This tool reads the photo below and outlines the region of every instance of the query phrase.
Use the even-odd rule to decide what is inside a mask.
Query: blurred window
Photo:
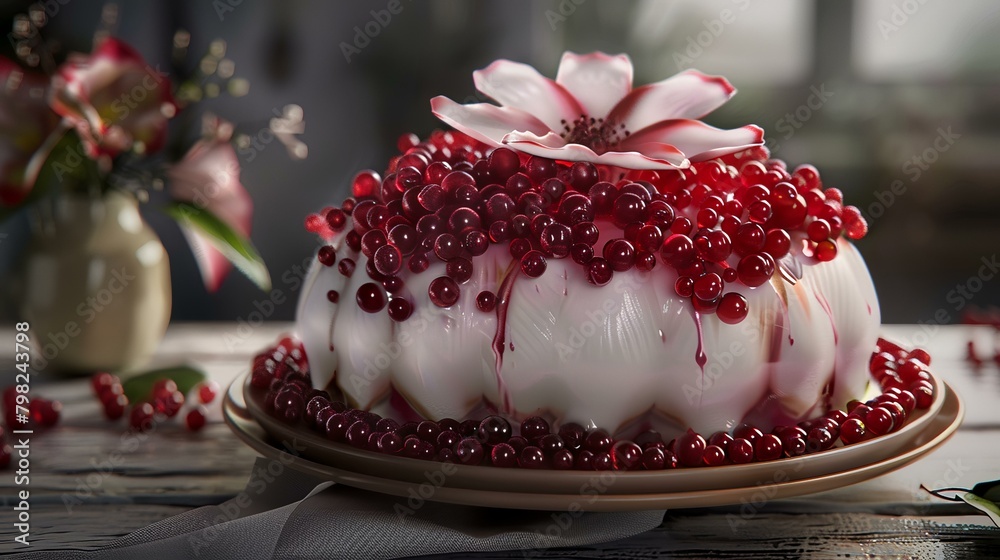
[[[1000,67],[1000,3],[995,0],[963,0],[955,2],[936,0],[856,0],[854,4],[853,39],[853,66],[863,78],[874,81],[936,81],[971,77],[978,81],[986,78],[996,81]]]
[[[639,70],[650,75],[668,75],[679,70],[694,68],[713,74],[722,74],[732,81],[747,85],[756,84],[778,85],[803,82],[808,75],[812,57],[812,49],[814,2],[799,0],[682,0],[666,3],[650,0],[643,0],[635,5],[629,37],[631,45],[627,49],[641,66]]]

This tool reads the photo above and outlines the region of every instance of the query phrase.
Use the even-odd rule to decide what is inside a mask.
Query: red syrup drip
[[[707,362],[707,356],[704,350],[703,331],[701,317],[700,313],[696,311],[692,311],[696,328],[697,338],[697,347],[695,355],[695,360],[701,371],[701,384],[703,388],[704,386],[705,366]],[[699,408],[703,402],[704,390],[699,393]]]
[[[510,409],[510,396],[505,383],[501,374],[506,334],[507,315],[514,283],[520,271],[519,261],[514,260],[509,267],[506,275],[498,290],[496,307],[497,325],[492,347],[495,355],[495,372],[501,411],[507,413]],[[509,346],[514,350],[513,341]]]
[[[704,351],[703,334],[702,323],[700,313],[694,310],[694,319],[696,327],[698,342],[695,358],[696,363],[698,364],[702,371],[702,375],[704,375],[704,369],[707,362],[707,356]]]
[[[832,398],[834,390],[835,373],[831,373],[830,378],[824,386],[822,393],[822,409],[824,413],[830,411],[832,408]]]
[[[839,339],[839,335],[833,316],[831,306],[824,296],[814,289],[813,292],[815,297],[827,316],[830,322],[831,328],[833,332],[835,345],[838,344]]]

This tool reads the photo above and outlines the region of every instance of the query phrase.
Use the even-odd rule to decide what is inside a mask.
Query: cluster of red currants
[[[834,259],[841,234],[859,240],[868,228],[857,207],[844,206],[841,190],[824,187],[815,168],[806,164],[790,171],[762,147],[696,164],[685,170],[630,171],[582,162],[561,162],[500,148],[491,149],[460,133],[436,131],[426,142],[409,133],[399,140],[401,155],[392,159],[384,177],[374,171],[363,171],[354,178],[353,195],[338,208],[331,207],[306,218],[306,228],[329,240],[342,232],[348,249],[339,261],[332,245],[319,249],[318,262],[351,276],[363,254],[368,281],[353,294],[359,307],[373,314],[386,308],[393,319],[401,322],[412,314],[412,303],[403,291],[405,276],[425,272],[433,259],[445,263],[445,274],[430,281],[427,295],[436,306],[449,307],[458,300],[462,285],[474,276],[473,260],[494,245],[504,245],[517,266],[515,272],[533,278],[543,275],[549,259],[573,259],[594,285],[607,285],[615,273],[669,266],[676,271],[675,291],[702,313],[716,313],[725,323],[739,323],[748,313],[746,297],[725,287],[737,282],[752,288],[766,283],[779,268],[782,257],[793,251],[820,262]],[[476,295],[479,309],[492,310],[497,294],[482,292]],[[341,294],[330,292],[329,298],[336,303]]]
[[[187,398],[178,388],[175,382],[170,378],[159,379],[154,383],[150,394],[146,400],[131,404],[125,394],[120,379],[116,376],[106,372],[100,372],[91,377],[91,385],[95,395],[101,402],[105,417],[112,421],[121,419],[128,410],[128,420],[130,428],[136,431],[147,431],[153,428],[156,423],[177,416],[181,413],[187,402],[188,408],[184,416],[185,425],[190,432],[198,431],[204,427],[208,414],[206,406],[214,402],[219,393],[219,385],[213,381],[204,381],[195,386]]]
[[[10,463],[12,455],[12,448],[6,440],[6,432],[4,428],[9,431],[27,429],[46,428],[55,426],[59,421],[61,415],[62,405],[59,401],[54,401],[39,397],[32,398],[26,402],[27,397],[18,398],[17,386],[10,386],[3,390],[2,401],[4,417],[4,425],[0,425],[0,469],[6,468]],[[23,407],[21,415],[18,412],[18,403]],[[27,414],[22,413],[26,408]]]

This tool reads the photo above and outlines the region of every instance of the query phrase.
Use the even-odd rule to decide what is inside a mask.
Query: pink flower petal
[[[574,121],[586,112],[575,98],[561,85],[550,79],[543,76],[531,66],[506,60],[498,60],[484,69],[475,71],[473,76],[476,87],[479,91],[506,107],[518,109],[534,116],[544,123],[550,130],[561,131],[565,123]]]
[[[533,155],[563,161],[586,161],[591,163],[638,170],[645,169],[671,169],[679,167],[686,167],[688,163],[681,153],[680,157],[666,149],[659,152],[662,158],[632,151],[596,153],[588,147],[580,144],[566,144],[562,137],[554,133],[550,132],[540,137],[530,133],[513,132],[504,137],[504,143],[519,151]]]
[[[237,154],[229,142],[216,138],[198,141],[182,160],[168,170],[169,191],[173,198],[187,202],[209,211],[244,237],[250,236],[253,207],[252,200],[239,179],[240,169]],[[228,260],[195,231],[185,231],[193,249],[207,289],[215,292],[232,266]]]
[[[147,64],[140,54],[127,44],[115,38],[107,38],[89,55],[72,55],[53,77],[52,108],[79,131],[91,155],[105,153],[113,156],[131,148],[133,142],[143,142],[146,153],[160,150],[165,140],[167,121],[174,116],[176,109],[170,90],[171,85],[167,75]]]
[[[659,82],[634,89],[611,110],[606,120],[610,122],[624,123],[627,129],[633,132],[667,119],[697,119],[719,107],[735,94],[736,90],[725,78],[706,75],[694,70],[687,70]]]
[[[221,253],[216,249],[199,233],[189,228],[182,228],[182,232],[190,246],[201,273],[206,290],[211,293],[217,292],[225,278],[232,268],[232,263]]]
[[[544,135],[549,129],[545,124],[533,116],[520,110],[508,107],[500,107],[487,103],[461,105],[444,96],[438,96],[431,100],[432,112],[441,120],[460,131],[480,141],[495,147],[502,145],[503,136],[512,131],[526,131]]]
[[[715,128],[700,121],[685,119],[674,119],[660,122],[633,133],[622,144],[622,149],[632,149],[646,153],[643,147],[653,143],[672,145],[681,151],[693,162],[703,161],[745,149],[749,147],[763,144],[763,129],[754,125],[748,125],[740,128],[728,130]]]
[[[604,118],[617,103],[632,90],[633,67],[628,55],[609,55],[599,52],[581,55],[566,51],[563,55],[557,73],[556,81],[572,94],[582,106],[589,116],[597,118]]]
[[[684,153],[675,146],[670,144],[654,142],[648,142],[635,145],[629,145],[630,149],[655,159],[660,160],[667,161],[673,164],[673,167],[682,168],[687,168],[691,163]]]

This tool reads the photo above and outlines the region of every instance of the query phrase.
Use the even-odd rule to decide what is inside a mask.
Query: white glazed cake
[[[423,143],[410,134],[400,139],[400,152],[383,175],[368,170],[355,177],[354,194],[344,205],[310,216],[306,226],[325,240],[303,286],[295,325],[315,388],[342,394],[348,405],[406,419],[478,418],[491,411],[517,421],[530,416],[603,428],[612,433],[692,428],[701,434],[729,430],[744,420],[766,428],[818,416],[863,396],[871,380],[868,365],[875,347],[881,315],[867,266],[847,237],[859,239],[867,229],[856,207],[844,206],[840,190],[825,189],[811,165],[791,170],[769,156],[757,126],[721,131],[697,121],[736,92],[724,79],[689,71],[643,88],[631,88],[631,65],[625,56],[565,54],[554,82],[523,65],[501,60],[475,75],[477,88],[500,104],[459,105],[441,97],[432,101],[433,111],[458,131],[435,133]]]

